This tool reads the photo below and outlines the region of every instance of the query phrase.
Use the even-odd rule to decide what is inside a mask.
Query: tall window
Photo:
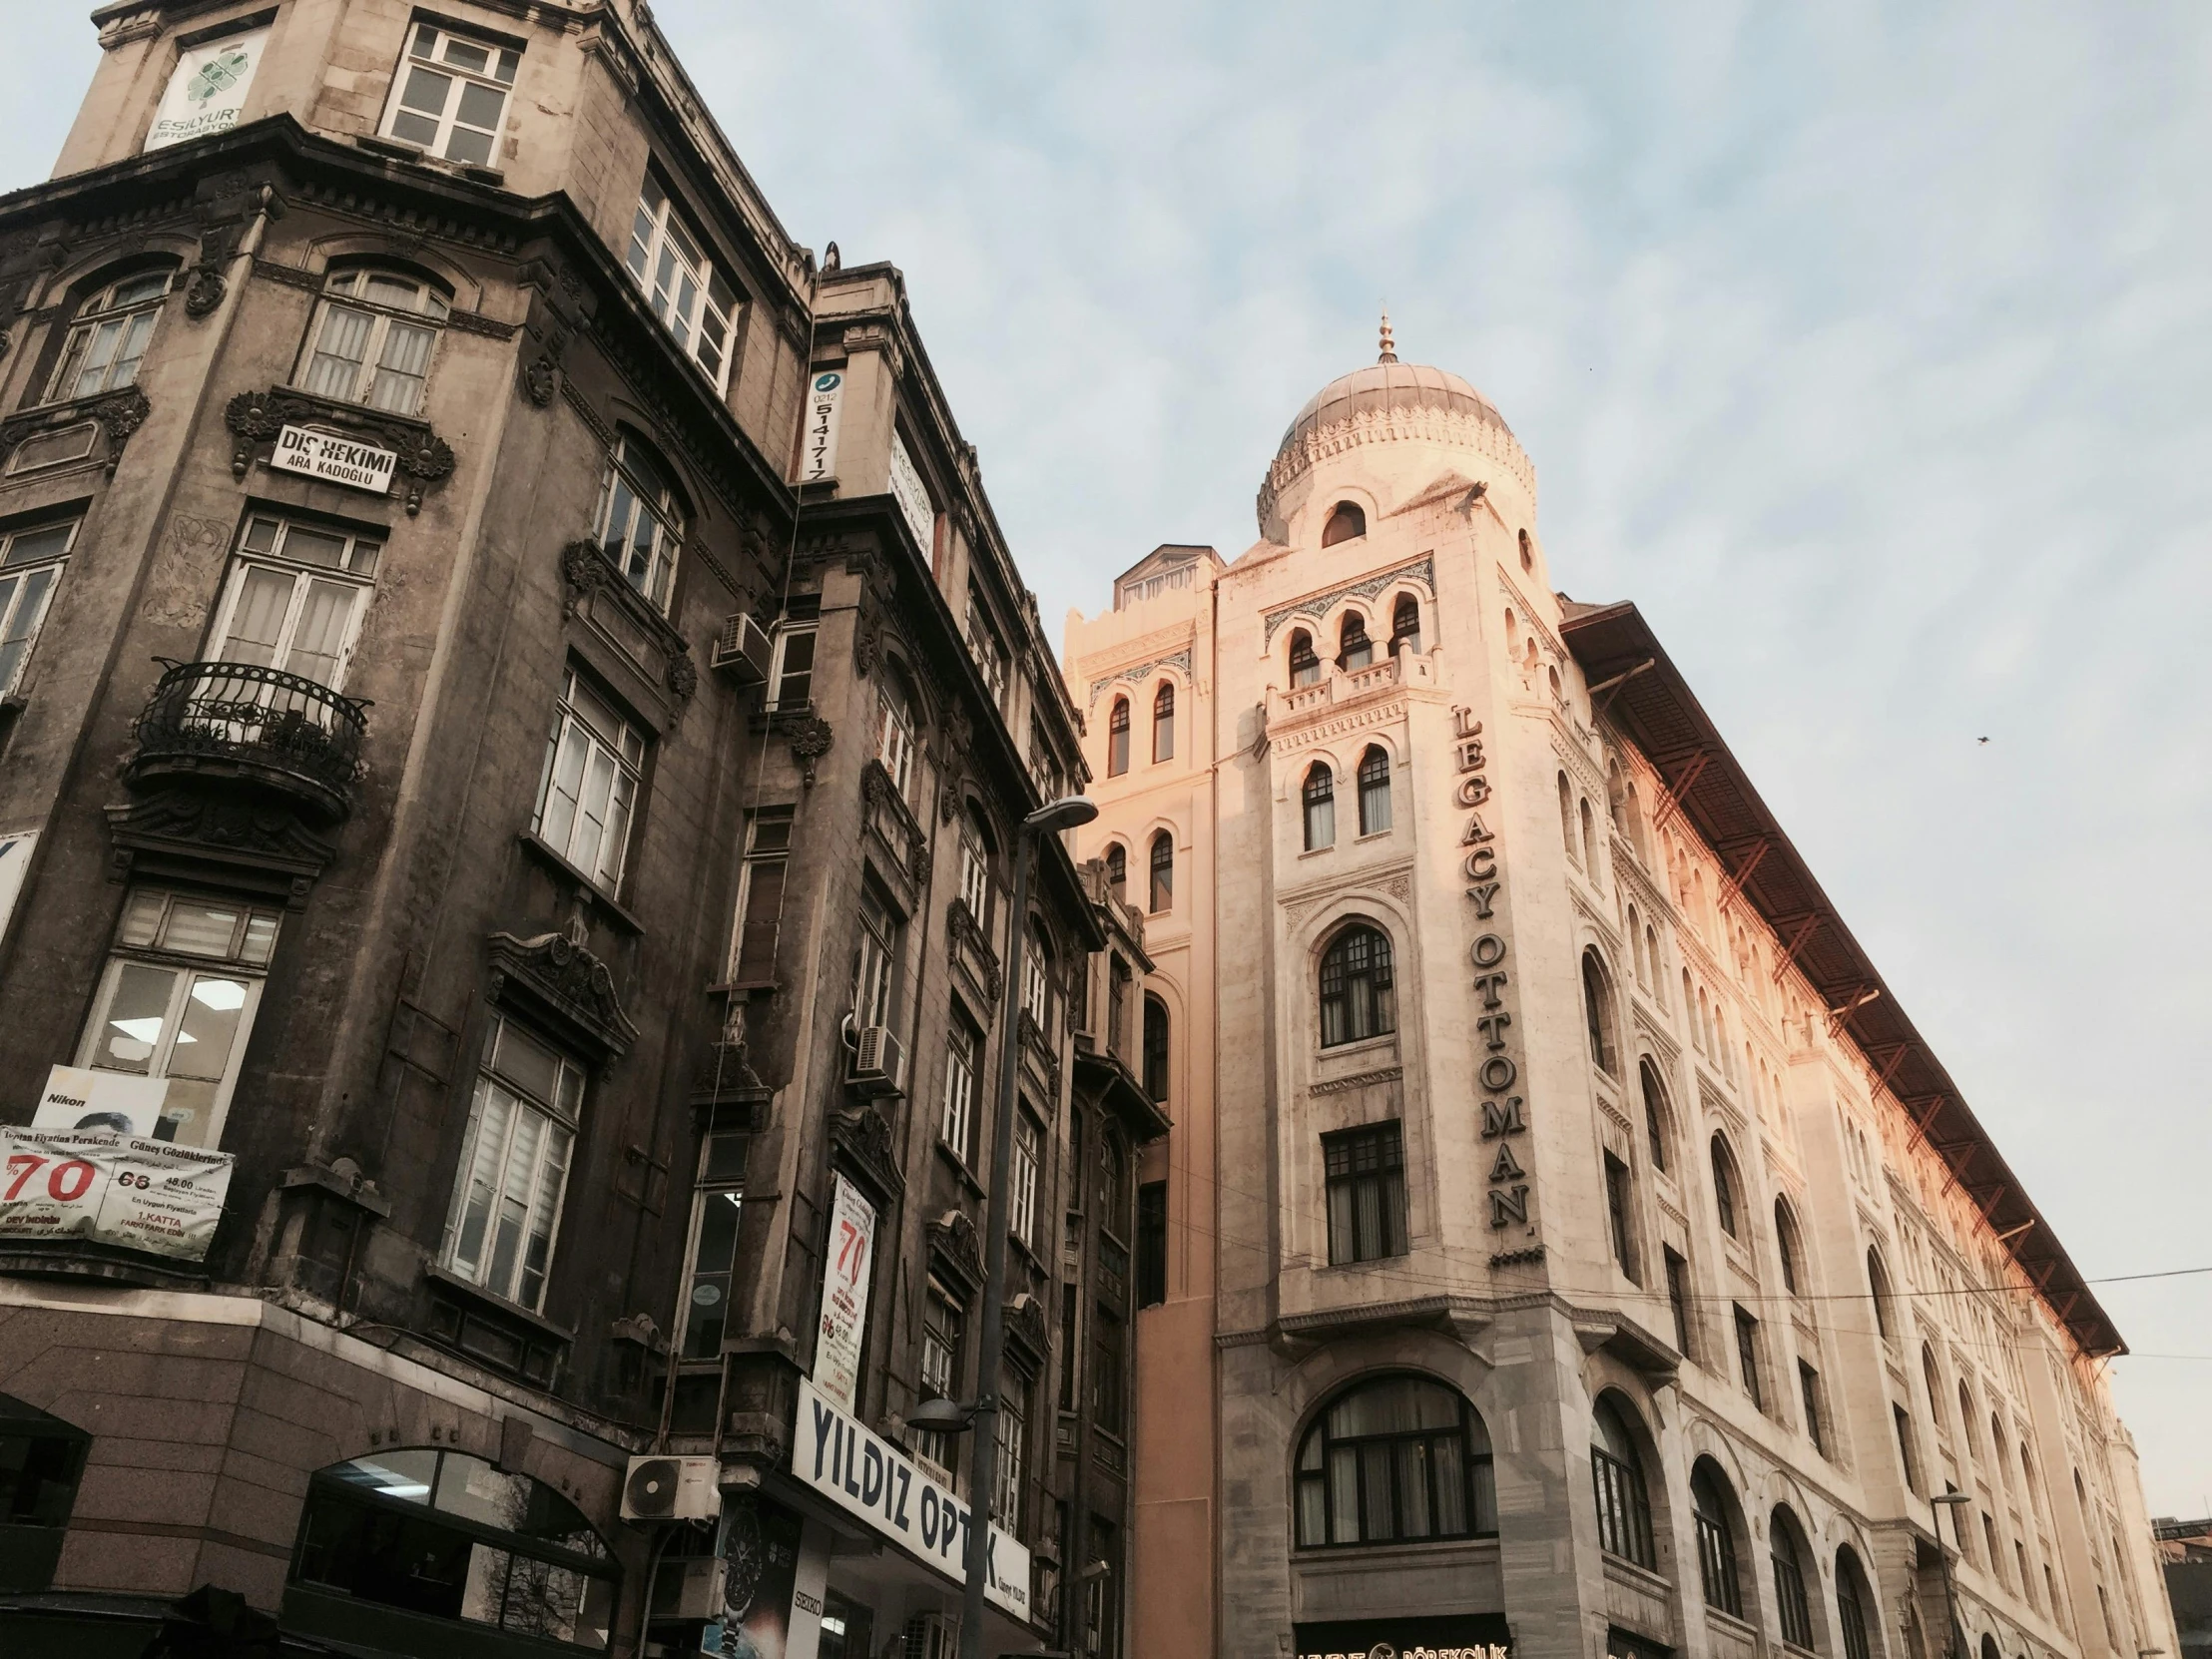
[[[1419,603],[1411,594],[1401,594],[1394,600],[1389,648],[1390,653],[1394,658],[1401,650],[1410,655],[1420,655],[1422,645]]]
[[[1011,1235],[1032,1248],[1036,1245],[1036,1204],[1041,1164],[1042,1133],[1035,1119],[1025,1110],[1016,1110],[1010,1154],[1010,1187],[1008,1213],[1008,1228]]]
[[[1743,1614],[1740,1581],[1731,1517],[1731,1505],[1715,1465],[1708,1459],[1701,1459],[1692,1473],[1691,1487],[1704,1603],[1739,1619]]]
[[[964,1019],[954,1018],[948,1034],[940,1131],[941,1142],[965,1165],[971,1157],[971,1141],[979,1039]]]
[[[1888,1278],[1876,1251],[1870,1248],[1867,1257],[1867,1265],[1870,1289],[1878,1333],[1886,1343],[1895,1340],[1891,1314],[1891,1290]],[[1964,1426],[1970,1435],[1970,1419]]]
[[[1716,1210],[1723,1231],[1732,1238],[1740,1237],[1738,1229],[1738,1195],[1734,1161],[1723,1138],[1715,1134],[1710,1147]]]
[[[1292,633],[1289,648],[1289,665],[1292,688],[1300,688],[1318,683],[1321,673],[1321,664],[1310,633],[1301,628]]]
[[[1171,760],[1175,753],[1175,692],[1172,683],[1163,682],[1157,690],[1154,702],[1153,727],[1153,760],[1155,764]]]
[[[726,278],[712,264],[701,243],[656,177],[646,174],[627,252],[627,265],[654,314],[668,327],[682,351],[698,363],[719,390],[724,383],[736,294]]]
[[[78,1066],[169,1080],[151,1137],[193,1146],[217,1146],[278,932],[279,910],[151,887],[132,887],[78,1052]]]
[[[411,417],[419,413],[430,356],[450,309],[445,297],[420,278],[393,272],[356,268],[334,273],[325,283],[299,384],[310,393]]]
[[[1569,780],[1563,771],[1556,776],[1556,786],[1564,846],[1571,862],[1579,857],[1579,853],[1574,827],[1573,796]]]
[[[1798,1365],[1802,1403],[1808,1436],[1822,1455],[1828,1455],[1827,1437],[1820,1406],[1818,1374],[1801,1360]]]
[[[1777,1249],[1785,1289],[1793,1295],[1801,1292],[1801,1241],[1793,1213],[1785,1200],[1777,1198],[1774,1211]]]
[[[1127,850],[1120,842],[1108,845],[1105,858],[1107,883],[1110,891],[1116,899],[1126,901],[1127,873]]]
[[[1634,1244],[1629,1169],[1619,1158],[1607,1151],[1602,1158],[1609,1226],[1615,1259],[1621,1270],[1632,1282],[1640,1283]]]
[[[1407,1253],[1406,1208],[1400,1126],[1393,1122],[1322,1136],[1331,1265],[1346,1265],[1399,1256]]]
[[[1117,697],[1110,709],[1107,770],[1109,777],[1123,776],[1130,769],[1130,725],[1131,715],[1129,701],[1126,697]]]
[[[960,896],[971,916],[988,937],[991,917],[991,838],[978,810],[971,806],[962,815],[960,833]]]
[[[774,982],[779,931],[793,825],[791,809],[768,809],[753,815],[748,824],[745,855],[741,872],[730,968],[731,982],[741,985],[766,985]]]
[[[175,273],[172,267],[120,278],[95,292],[81,307],[67,337],[61,358],[48,387],[45,401],[69,400],[134,385]]]
[[[584,1091],[584,1074],[573,1063],[502,1018],[494,1021],[477,1081],[444,1240],[444,1266],[494,1295],[536,1312],[542,1303]]]
[[[1610,1396],[1598,1399],[1593,1416],[1592,1466],[1601,1546],[1607,1552],[1649,1569],[1656,1565],[1650,1510],[1640,1454],[1623,1414]]]
[[[247,520],[236,561],[219,605],[208,656],[211,661],[246,663],[296,675],[336,690],[340,687],[361,618],[367,610],[382,539],[258,513]]]
[[[1339,667],[1348,673],[1371,666],[1374,658],[1373,642],[1368,634],[1365,617],[1355,610],[1346,615],[1341,626]]]
[[[1301,790],[1305,849],[1311,851],[1333,846],[1335,836],[1333,772],[1327,764],[1317,761],[1308,771]]]
[[[1140,1308],[1164,1304],[1167,1294],[1168,1221],[1167,1189],[1165,1181],[1140,1183],[1137,1193],[1136,1246],[1136,1278],[1137,1300]],[[1065,1363],[1072,1367],[1074,1360],[1071,1352]]]
[[[696,1191],[689,1290],[686,1302],[681,1357],[688,1361],[719,1361],[729,1316],[742,1210],[744,1164],[747,1138],[743,1133],[724,1132],[707,1135],[702,1150],[700,1183]]]
[[[817,626],[812,620],[796,625],[788,619],[778,630],[770,683],[772,689],[768,712],[804,712],[811,704],[811,685],[818,640]]]
[[[1103,1298],[1094,1303],[1092,1345],[1092,1410],[1097,1426],[1117,1436],[1125,1432],[1127,1416],[1127,1392],[1125,1373],[1126,1333],[1121,1308]]]
[[[1175,858],[1172,836],[1167,830],[1160,830],[1152,839],[1149,856],[1149,910],[1155,914],[1166,911],[1172,907]]]
[[[1577,809],[1581,832],[1584,866],[1589,879],[1594,883],[1601,882],[1601,867],[1599,862],[1592,810],[1586,799],[1579,799]]]
[[[1643,1100],[1650,1155],[1653,1168],[1664,1173],[1668,1167],[1667,1142],[1667,1118],[1664,1093],[1655,1069],[1649,1059],[1639,1062],[1639,1079]]]
[[[1304,1548],[1496,1535],[1497,1519],[1490,1443],[1482,1420],[1455,1389],[1426,1379],[1400,1375],[1358,1383],[1330,1403],[1302,1440],[1296,1469],[1297,1543]]]
[[[1394,982],[1390,941],[1385,934],[1367,924],[1353,924],[1339,932],[1324,952],[1320,974],[1320,1017],[1322,1046],[1329,1047],[1394,1032]]]
[[[620,885],[646,751],[646,736],[572,670],[565,675],[558,713],[548,745],[533,830],[552,849],[606,890],[614,893]]]
[[[1321,545],[1326,548],[1348,540],[1363,537],[1366,533],[1365,511],[1358,505],[1350,501],[1341,501],[1335,505],[1325,526]]]
[[[1785,1643],[1809,1651],[1813,1645],[1812,1624],[1804,1577],[1796,1545],[1783,1511],[1778,1509],[1770,1521],[1770,1545],[1781,1631]]]
[[[1758,1352],[1758,1321],[1739,1304],[1733,1311],[1741,1381],[1753,1403],[1765,1409]]]
[[[895,670],[886,666],[881,672],[877,692],[876,756],[902,801],[910,792],[917,743],[915,718],[911,701]]]
[[[1686,1261],[1672,1250],[1663,1247],[1666,1287],[1678,1350],[1685,1358],[1693,1356],[1692,1327],[1689,1315],[1689,1291]]]
[[[1031,923],[1025,955],[1023,982],[1023,1008],[1041,1033],[1050,1034],[1050,988],[1053,964],[1053,954],[1050,941],[1039,924]]]
[[[928,1283],[924,1307],[918,1394],[923,1400],[953,1397],[958,1384],[965,1313],[933,1277]],[[951,1463],[951,1440],[944,1431],[916,1430],[913,1437],[913,1450],[939,1470],[949,1470]]]
[[[1907,1488],[1917,1492],[1921,1486],[1917,1460],[1915,1456],[1908,1414],[1904,1406],[1893,1403],[1893,1419]]]
[[[978,588],[970,584],[966,618],[966,635],[969,646],[993,704],[1003,700],[1009,674],[1009,659],[997,629],[990,619],[987,607]]]
[[[81,521],[73,521],[0,532],[0,699],[13,694],[32,650]]]
[[[1873,1599],[1866,1586],[1864,1571],[1855,1552],[1847,1545],[1839,1548],[1837,1564],[1837,1598],[1844,1659],[1872,1659],[1868,1630],[1867,1607]]]
[[[1169,1089],[1170,1039],[1170,1017],[1165,1003],[1159,997],[1148,994],[1144,1000],[1142,1044],[1142,1073],[1145,1092],[1157,1105],[1167,1101]]]
[[[1584,949],[1581,966],[1587,1038],[1591,1059],[1607,1075],[1617,1074],[1612,1027],[1611,993],[1607,977],[1594,949]]]
[[[1391,828],[1390,769],[1388,755],[1379,746],[1370,746],[1363,755],[1358,772],[1360,833],[1365,836],[1383,832]]]
[[[487,167],[494,161],[507,98],[513,86],[520,54],[515,50],[476,42],[426,24],[415,26],[382,128],[385,135],[415,145],[435,158]]]
[[[660,462],[643,443],[625,433],[620,437],[609,460],[598,509],[596,537],[603,551],[632,587],[664,613],[668,610],[678,555],[687,523],[680,495]]]
[[[992,1521],[1018,1537],[1021,1511],[1020,1497],[1024,1472],[1029,1392],[1026,1382],[1009,1371],[1001,1376],[991,1511]]]
[[[898,917],[871,880],[862,884],[852,994],[853,1024],[858,1028],[889,1026],[893,1009],[899,928]]]

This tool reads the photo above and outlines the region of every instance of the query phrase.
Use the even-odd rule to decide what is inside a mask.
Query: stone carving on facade
[[[803,785],[811,789],[817,781],[817,762],[830,751],[833,740],[832,729],[828,722],[816,716],[805,716],[789,723],[783,730],[793,760],[801,767]]]
[[[618,575],[595,542],[579,538],[570,542],[562,549],[561,560],[565,594],[563,615],[565,619],[573,619],[579,607],[587,598],[616,581]]]
[[[971,976],[991,1007],[995,1008],[1003,989],[1003,970],[996,953],[964,897],[955,896],[947,908],[946,919],[947,933],[956,962]]]
[[[185,290],[184,308],[188,316],[198,319],[208,316],[221,306],[228,292],[227,281],[219,268],[203,265],[194,271]]]
[[[1318,623],[1336,604],[1349,599],[1372,599],[1388,587],[1404,580],[1417,580],[1433,594],[1434,588],[1433,558],[1425,556],[1417,560],[1277,608],[1266,613],[1263,626],[1267,644],[1271,649],[1276,634],[1283,623],[1295,617],[1303,617]]]
[[[866,821],[890,854],[899,874],[911,881],[918,880],[927,863],[928,845],[926,835],[878,760],[871,760],[863,771],[862,784]]]
[[[106,472],[113,475],[125,444],[151,414],[151,405],[144,391],[135,384],[88,399],[74,400],[22,413],[0,424],[0,460],[4,460],[19,444],[39,431],[75,425],[89,419],[100,425],[107,439]]]
[[[1139,665],[1118,670],[1091,683],[1087,700],[1087,707],[1094,707],[1100,695],[1108,687],[1120,681],[1138,683],[1160,668],[1177,670],[1188,680],[1193,672],[1193,654],[1189,646],[1175,653],[1154,658]]]
[[[978,1230],[973,1220],[962,1210],[948,1210],[928,1224],[927,1230],[933,1266],[940,1269],[969,1291],[980,1290],[985,1277]]]
[[[687,706],[696,693],[699,682],[699,671],[690,654],[689,647],[686,643],[669,656],[664,679],[668,690],[678,703],[680,716],[682,707]]]
[[[1026,1368],[1033,1376],[1043,1363],[1049,1351],[1048,1324],[1039,1298],[1027,1290],[1007,1300],[1004,1312],[1005,1337],[1017,1363],[1026,1360]]]
[[[556,1018],[571,1034],[583,1038],[602,1060],[619,1059],[635,1041],[639,1031],[621,1007],[610,970],[596,955],[561,932],[544,933],[525,939],[501,930],[490,935],[491,968],[487,999],[496,1002],[521,996]]]
[[[225,407],[225,422],[236,438],[232,463],[234,476],[243,480],[260,444],[274,443],[284,424],[318,424],[357,434],[393,451],[397,457],[395,471],[407,480],[404,507],[411,516],[419,511],[424,488],[447,478],[456,462],[453,450],[424,423],[282,388],[237,393]]]
[[[558,382],[556,365],[550,354],[541,353],[523,369],[523,384],[526,395],[535,406],[542,408],[550,405],[556,393]]]
[[[882,623],[879,609],[868,589],[863,588],[855,620],[853,643],[853,660],[856,673],[863,678],[870,676],[881,650]]]
[[[306,829],[293,812],[230,792],[164,789],[106,810],[114,851],[109,872],[112,880],[127,881],[142,858],[156,858],[167,868],[181,863],[223,869],[282,885],[289,908],[302,908],[314,879],[334,854],[335,847]]]
[[[904,1188],[904,1176],[898,1164],[891,1127],[882,1113],[871,1103],[862,1100],[831,1110],[830,1122],[830,1139],[845,1165],[885,1203],[894,1201]]]

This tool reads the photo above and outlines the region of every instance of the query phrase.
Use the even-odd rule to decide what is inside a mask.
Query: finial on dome
[[[1382,309],[1381,322],[1379,363],[1387,364],[1396,363],[1398,359],[1394,350],[1394,341],[1386,307]]]

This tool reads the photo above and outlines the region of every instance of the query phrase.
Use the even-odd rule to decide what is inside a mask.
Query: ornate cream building
[[[1330,383],[1292,421],[1258,493],[1259,541],[1230,563],[1208,548],[1164,545],[1118,579],[1110,612],[1070,617],[1065,658],[1104,812],[1079,846],[1144,907],[1156,1002],[1147,1048],[1176,1128],[1147,1154],[1140,1191],[1131,1653],[1259,1656],[1503,1646],[1528,1659],[1797,1653],[1828,1659],[1933,1659],[1952,1621],[1970,1659],[2134,1659],[2175,1650],[2130,1444],[2100,1375],[2122,1342],[1954,1084],[1896,1001],[1634,604],[1581,605],[1556,592],[1537,524],[1534,469],[1496,408],[1456,375],[1397,363],[1385,328],[1381,360]]]

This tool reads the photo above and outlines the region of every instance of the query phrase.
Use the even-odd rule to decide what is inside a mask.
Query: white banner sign
[[[803,436],[798,483],[805,484],[831,481],[835,476],[844,377],[843,370],[819,370],[811,380],[806,423]]]
[[[397,461],[396,453],[335,435],[286,424],[279,430],[271,463],[278,468],[380,494],[389,492]]]
[[[950,1489],[920,1469],[903,1451],[879,1437],[802,1378],[792,1463],[796,1476],[957,1583],[964,1584],[969,1510]],[[995,1524],[988,1525],[985,1596],[992,1603],[1024,1623],[1030,1618],[1030,1558],[1027,1549]]]
[[[158,108],[143,148],[149,151],[227,131],[236,126],[271,32],[265,27],[231,35],[183,50]]]
[[[57,1065],[50,1068],[49,1079],[30,1126],[42,1130],[72,1130],[156,1139],[169,1084],[166,1079],[111,1071]]]
[[[861,1349],[870,1287],[876,1216],[866,1199],[839,1173],[834,1179],[823,1289],[821,1322],[813,1371],[814,1385],[841,1409],[854,1410]]]
[[[144,1139],[95,1132],[47,1131],[0,1126],[0,1247],[27,1240],[69,1238],[112,1245],[192,1262],[205,1259],[220,1221],[235,1159],[231,1155]]]

